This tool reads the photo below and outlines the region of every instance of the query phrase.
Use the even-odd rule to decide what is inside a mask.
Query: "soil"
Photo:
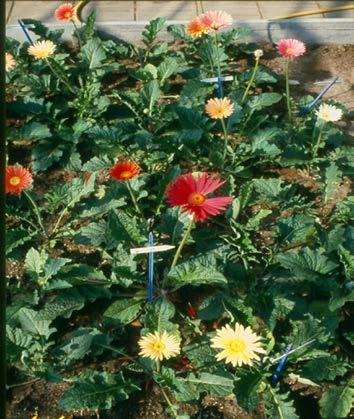
[[[343,123],[343,127],[350,136],[354,137],[354,45],[332,45],[328,46],[308,46],[307,54],[291,63],[290,78],[300,83],[291,87],[292,95],[297,96],[307,94],[317,95],[326,85],[313,84],[318,81],[331,80],[338,75],[341,82],[335,84],[325,96],[326,100],[335,100],[346,106],[351,111]],[[30,383],[12,388],[9,392],[9,400],[7,408],[8,419],[60,419],[93,418],[97,417],[95,413],[80,412],[70,415],[59,410],[58,401],[68,385],[67,383],[48,383],[42,380],[37,380]],[[100,419],[168,419],[164,412],[166,405],[159,388],[150,386],[147,391],[136,394],[128,401],[119,403],[111,412],[101,412]],[[244,413],[238,406],[234,399],[206,396],[197,404],[180,404],[180,411],[189,414],[192,419],[264,419],[263,411],[256,412],[251,416]],[[312,192],[316,191],[318,185],[315,178],[305,170],[287,168],[274,171],[285,180],[300,183]],[[262,46],[265,53],[260,62],[279,74],[283,74],[283,59],[278,56],[273,46],[269,44]],[[70,180],[76,173],[60,171],[52,171],[52,173],[38,175],[38,184],[42,190],[49,182],[56,183]],[[22,161],[30,161],[29,146],[23,148],[23,144],[12,146],[11,155],[15,154]],[[65,252],[81,254],[87,257],[92,257],[95,249],[75,247],[69,243],[65,243]],[[10,262],[7,267],[9,276],[19,280],[22,273],[22,264],[18,262]],[[287,377],[284,381],[303,394],[310,395],[313,389],[290,381]],[[252,59],[241,58],[237,63],[240,68],[252,65]],[[345,197],[349,190],[347,180],[343,185],[342,193]],[[14,380],[11,384],[27,380]]]

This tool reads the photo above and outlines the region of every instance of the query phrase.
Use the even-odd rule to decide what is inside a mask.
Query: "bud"
[[[254,51],[254,55],[256,59],[258,59],[263,56],[263,51],[262,49],[258,49]]]
[[[148,114],[149,113],[149,109],[147,108],[146,107],[143,111],[144,114]]]

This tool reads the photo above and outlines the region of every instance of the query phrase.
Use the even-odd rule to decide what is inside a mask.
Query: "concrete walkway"
[[[111,21],[128,22],[134,22],[147,21],[160,16],[172,21],[185,21],[194,17],[204,9],[204,11],[217,9],[224,10],[232,15],[235,20],[255,20],[262,19],[267,20],[275,17],[303,11],[316,10],[353,4],[354,1],[241,1],[224,1],[164,0],[152,1],[138,0],[118,0],[114,1],[92,1],[84,7],[83,16],[85,17],[92,9],[96,10],[98,21],[103,22]],[[55,23],[54,11],[63,1],[35,1],[13,0],[6,2],[6,24],[16,24],[18,18],[30,18],[37,19],[45,23]],[[302,20],[334,18],[354,18],[354,10],[347,10],[338,12],[321,14],[298,18]]]

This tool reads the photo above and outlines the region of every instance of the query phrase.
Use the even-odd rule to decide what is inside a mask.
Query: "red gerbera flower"
[[[15,194],[19,195],[24,190],[30,187],[33,181],[31,173],[26,169],[21,166],[9,166],[6,168],[6,172],[5,187],[6,193]]]
[[[58,7],[55,11],[55,15],[58,21],[63,21],[72,19],[75,15],[75,7],[70,3],[65,3]]]
[[[220,197],[208,198],[207,195],[213,192],[226,182],[215,177],[211,176],[206,173],[201,173],[195,178],[191,172],[180,176],[168,185],[166,193],[167,193],[167,202],[172,206],[182,206],[184,212],[188,212],[193,215],[195,221],[202,221],[211,216],[215,216],[226,210],[226,208],[232,201],[232,197]]]
[[[141,170],[138,164],[134,162],[130,161],[124,161],[118,163],[111,168],[109,172],[110,176],[114,177],[117,181],[127,181],[135,177],[139,174]]]

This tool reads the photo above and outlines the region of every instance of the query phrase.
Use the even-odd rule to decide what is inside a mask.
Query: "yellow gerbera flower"
[[[141,349],[139,355],[150,358],[156,361],[159,360],[168,359],[177,355],[180,353],[180,343],[176,336],[168,334],[165,330],[162,334],[156,330],[154,333],[149,333],[145,336],[140,338],[138,344]]]
[[[255,353],[267,353],[261,346],[259,340],[261,339],[258,335],[254,333],[250,327],[245,328],[241,324],[236,323],[234,328],[227,325],[218,330],[216,336],[211,340],[213,344],[211,346],[212,348],[223,349],[215,356],[218,361],[225,359],[225,363],[230,363],[235,367],[243,364],[252,365],[252,359],[260,360],[259,356]]]
[[[5,68],[6,72],[7,72],[13,69],[16,63],[12,54],[8,53],[6,53],[5,56]]]
[[[342,110],[332,105],[325,104],[321,104],[319,108],[316,112],[317,117],[327,122],[334,122],[340,120],[342,116]]]
[[[228,117],[233,113],[234,107],[230,100],[228,98],[218,99],[220,98],[216,98],[212,99],[209,99],[206,105],[205,110],[208,115],[213,119],[222,119]]]
[[[52,41],[46,40],[44,41],[38,41],[34,43],[34,45],[29,46],[27,51],[29,55],[33,56],[37,59],[43,59],[47,58],[53,54],[55,50],[56,46],[55,45]]]

